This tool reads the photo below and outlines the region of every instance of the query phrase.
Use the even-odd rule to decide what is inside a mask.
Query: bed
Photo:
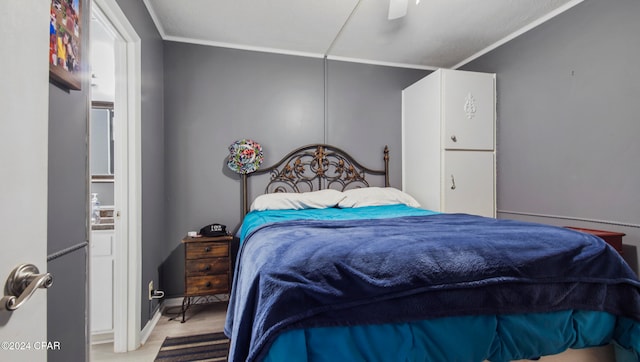
[[[511,361],[558,354],[585,353],[573,360],[640,361],[640,281],[618,253],[598,237],[569,229],[512,220],[487,218],[473,215],[440,213],[420,208],[412,197],[389,185],[389,148],[383,150],[384,169],[368,169],[337,147],[321,144],[297,148],[272,166],[250,175],[268,174],[266,190],[248,206],[247,175],[243,175],[243,203],[246,214],[238,234],[240,242],[224,333],[231,339],[229,361]]]

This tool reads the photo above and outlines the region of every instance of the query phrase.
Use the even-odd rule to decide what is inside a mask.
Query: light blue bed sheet
[[[406,323],[341,327],[321,327],[290,330],[282,334],[274,341],[265,358],[264,362],[295,361],[331,362],[336,361],[443,361],[480,362],[486,360],[497,362],[536,358],[542,355],[557,354],[569,348],[576,349],[606,345],[614,338],[620,343],[616,345],[617,362],[636,362],[640,361],[640,323],[604,312],[566,311],[512,315],[486,315],[447,317]]]
[[[373,206],[354,208],[327,208],[323,209],[281,210],[251,211],[245,216],[239,236],[241,244],[249,234],[259,226],[275,222],[304,219],[309,220],[349,220],[372,219],[409,216],[431,215],[440,213],[434,211],[412,207],[402,204],[395,205]]]

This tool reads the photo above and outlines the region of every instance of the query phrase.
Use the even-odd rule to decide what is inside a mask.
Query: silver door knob
[[[5,289],[6,293],[13,294],[4,296],[0,300],[0,309],[5,309],[11,311],[16,310],[26,302],[34,293],[38,288],[48,288],[53,284],[53,279],[50,273],[39,274],[38,268],[32,264],[21,264],[14,269],[9,276],[6,282]]]

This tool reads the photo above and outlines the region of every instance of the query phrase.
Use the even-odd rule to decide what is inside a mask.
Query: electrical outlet
[[[152,279],[149,283],[148,288],[148,299],[151,300],[152,300],[153,292],[154,288],[153,281]]]

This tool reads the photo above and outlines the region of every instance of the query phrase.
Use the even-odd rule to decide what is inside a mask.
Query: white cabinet
[[[113,338],[113,302],[114,284],[113,282],[115,234],[113,229],[109,230],[91,230],[90,255],[90,323],[93,342],[99,342],[103,340],[109,340]]]
[[[415,197],[422,207],[436,211],[455,213],[466,213],[494,217],[496,208],[495,185],[495,74],[440,69],[405,89],[403,93],[402,135],[403,171],[403,190]]]

